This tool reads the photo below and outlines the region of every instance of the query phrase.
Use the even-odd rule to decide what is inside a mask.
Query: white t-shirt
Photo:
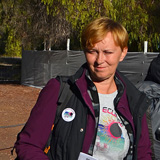
[[[123,160],[127,153],[129,148],[129,138],[127,132],[127,131],[121,120],[115,111],[113,101],[117,94],[117,91],[111,94],[99,94],[100,108],[100,116],[97,134],[96,140],[93,153],[93,157],[94,157],[98,160]]]

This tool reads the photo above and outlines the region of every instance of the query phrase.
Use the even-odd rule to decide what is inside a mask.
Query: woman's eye
[[[98,53],[94,50],[89,50],[88,53],[95,54],[93,53]]]
[[[108,51],[104,51],[104,54],[108,55],[106,54],[112,54],[113,52]]]

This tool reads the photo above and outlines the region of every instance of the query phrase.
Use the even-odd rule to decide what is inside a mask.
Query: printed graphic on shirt
[[[117,151],[119,152],[123,151],[124,147],[124,139],[122,131],[122,124],[120,124],[119,119],[117,119],[116,113],[111,110],[110,108],[108,111],[105,106],[103,109],[103,112],[107,110],[108,115],[109,116],[102,114],[102,120],[101,124],[98,125],[98,129],[96,145],[96,150],[101,150],[101,151],[105,150],[106,151],[110,149],[111,150]]]
[[[100,117],[97,134],[96,141],[95,143],[93,156],[99,160],[123,160],[126,155],[128,151],[129,145],[129,140],[126,129],[121,120],[114,109],[113,101],[109,101],[111,100],[110,96],[108,99],[107,97],[107,103],[106,101],[101,103],[100,108]],[[103,101],[102,99],[101,98],[99,99]],[[102,105],[103,103],[103,107]]]

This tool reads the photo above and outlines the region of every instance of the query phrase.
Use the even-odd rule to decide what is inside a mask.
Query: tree
[[[3,21],[1,22],[2,26],[4,26],[8,33],[8,37],[6,45],[7,46],[6,51],[7,52],[11,52],[8,50],[15,47],[11,47],[11,45],[15,44],[19,45],[19,48],[23,47],[23,48],[28,50],[39,49],[43,49],[44,45],[46,47],[45,50],[49,49],[53,46],[56,48],[60,47],[62,43],[66,44],[66,40],[70,34],[70,25],[71,24],[66,21],[64,16],[60,14],[56,14],[55,16],[51,15],[48,15],[46,11],[46,6],[40,1],[42,0],[27,0],[29,1],[21,0],[14,1],[10,0],[4,1],[2,0],[0,3],[3,13],[1,17],[3,17]],[[17,51],[19,49],[16,49],[16,53]]]
[[[21,25],[20,28],[16,31],[22,30],[21,35],[24,35],[23,42],[25,44],[24,42],[26,41],[28,42],[29,40],[32,44],[34,46],[30,48],[37,48],[37,46],[42,40],[44,44],[46,44],[48,40],[48,47],[46,48],[51,48],[52,45],[59,47],[60,44],[67,38],[70,33],[70,26],[68,22],[65,19],[63,15],[57,14],[55,16],[51,15],[48,15],[46,11],[46,6],[39,0],[27,0],[29,1],[24,1],[17,5],[18,6],[20,6],[20,10],[22,17],[21,19],[23,19],[23,28]]]
[[[83,27],[90,21],[95,18],[101,16],[107,16],[123,24],[126,28],[129,33],[129,45],[130,51],[138,51],[136,50],[142,51],[143,49],[143,44],[146,39],[149,43],[150,51],[153,51],[156,47],[159,40],[160,31],[154,30],[154,23],[150,24],[150,17],[152,12],[153,6],[156,6],[158,2],[152,0],[126,0],[128,1],[120,0],[98,0],[100,1],[92,0],[42,0],[43,3],[47,6],[47,10],[48,14],[50,14],[54,15],[58,13],[62,9],[64,13],[63,13],[68,21],[71,22],[73,29],[79,31],[77,36],[79,37]]]
[[[6,52],[9,56],[14,54],[16,56],[20,56],[20,51],[21,53],[20,48],[21,48],[19,44],[20,42],[18,38],[17,40],[14,36],[14,32],[13,29],[9,26],[10,18],[12,15],[13,8],[13,4],[12,1],[4,1],[2,0],[0,3],[0,31],[1,35],[0,40],[1,38],[1,44],[0,42],[1,49],[0,51],[2,55]]]
[[[160,5],[159,0],[126,0],[128,1],[120,0],[52,0],[11,0],[0,0],[0,37],[1,41],[0,46],[6,50],[4,51],[10,54],[16,51],[15,55],[21,54],[21,50],[22,46],[25,50],[43,49],[45,45],[46,50],[51,48],[58,49],[66,49],[66,44],[67,38],[71,38],[71,43],[72,49],[80,49],[80,37],[82,30],[87,23],[96,18],[102,16],[107,16],[123,24],[126,28],[129,34],[129,51],[143,51],[143,44],[146,39],[149,43],[149,51],[153,51],[158,50],[158,45],[160,42],[159,36],[160,37],[159,21]]]
[[[159,0],[150,0],[149,2],[151,3],[147,3],[146,9],[148,13],[149,16],[148,21],[148,25],[149,31],[148,33],[150,41],[149,45],[150,44],[152,43],[153,45],[148,46],[153,48],[151,49],[154,50],[160,51],[160,26],[159,28],[160,24],[159,18],[160,16],[160,4]],[[144,8],[146,4],[143,4]]]

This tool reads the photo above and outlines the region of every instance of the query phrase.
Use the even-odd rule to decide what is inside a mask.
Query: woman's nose
[[[96,60],[97,64],[100,64],[104,62],[104,57],[105,57],[103,53],[101,52],[100,51],[97,55],[97,59]]]

